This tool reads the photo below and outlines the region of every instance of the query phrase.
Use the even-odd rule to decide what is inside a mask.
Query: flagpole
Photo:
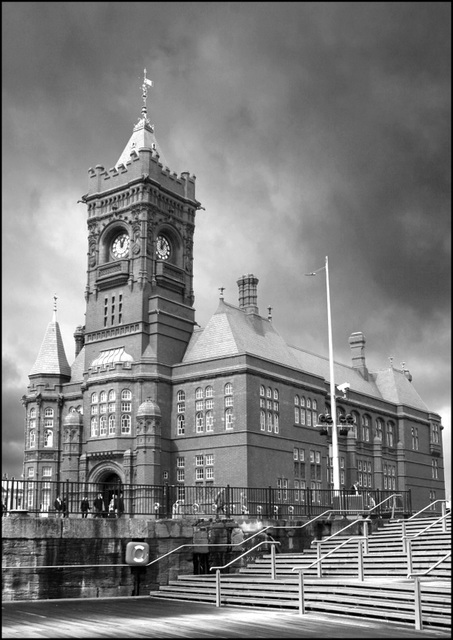
[[[329,363],[330,377],[331,416],[333,421],[331,430],[332,434],[332,454],[333,476],[333,483],[334,495],[339,495],[340,487],[340,477],[339,454],[337,423],[337,417],[335,393],[334,370],[333,350],[332,331],[329,278],[328,261],[328,255],[325,259],[326,282],[327,304],[328,326]]]

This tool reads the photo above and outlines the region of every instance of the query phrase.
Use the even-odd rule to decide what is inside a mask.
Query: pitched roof
[[[122,153],[115,166],[129,162],[131,154],[134,151],[138,152],[139,149],[143,148],[156,150],[159,155],[159,161],[165,166],[167,164],[159,145],[155,137],[154,128],[149,122],[147,118],[141,118],[134,128],[132,135]]]
[[[205,328],[194,331],[183,359],[184,364],[242,354],[249,354],[321,377],[328,382],[330,378],[329,359],[287,344],[269,320],[263,318],[257,314],[249,314],[243,309],[227,303],[221,299],[218,308],[207,324]],[[381,371],[369,371],[368,379],[364,378],[359,371],[350,365],[334,362],[334,379],[336,384],[348,382],[352,391],[387,401],[396,404],[403,404],[425,411],[429,410],[403,372],[392,368]]]
[[[52,320],[48,325],[37,359],[29,375],[41,375],[45,374],[50,375],[71,376],[71,369],[68,363],[66,356],[59,326],[55,312]]]

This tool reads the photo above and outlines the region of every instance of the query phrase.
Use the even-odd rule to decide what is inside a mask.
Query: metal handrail
[[[407,573],[407,578],[413,577],[416,576],[422,576],[427,575],[434,569],[447,559],[447,558],[451,556],[451,551],[444,556],[444,557],[439,560],[433,565],[423,572],[412,572],[408,574]]]
[[[302,569],[298,567],[292,568],[292,572],[297,571],[306,571],[314,566],[319,563],[318,577],[322,577],[321,564],[322,561],[334,553],[347,544],[354,540],[362,541],[366,541],[366,536],[352,536],[338,545],[333,549],[323,556],[318,558],[308,566]],[[360,564],[360,558],[359,561]]]
[[[330,536],[324,539],[320,540],[313,540],[311,544],[316,544],[320,545],[330,540],[350,527],[358,523],[359,522],[367,523],[371,521],[371,519],[369,518],[365,518],[361,519],[357,518],[357,519],[353,521],[341,529]]]
[[[397,497],[402,497],[402,494],[400,493],[395,493],[397,494],[392,494],[392,495],[386,498],[376,505],[370,509],[365,509],[366,512],[370,513],[388,501]]]
[[[436,524],[438,524],[441,520],[444,524],[448,517],[452,517],[450,513],[446,513],[445,515],[441,516],[437,519],[435,520],[422,530],[413,535],[410,536],[405,534],[405,526],[403,526],[403,531],[402,538],[407,540],[411,540],[426,532],[427,531]],[[403,521],[403,525],[404,525],[406,521]],[[444,532],[447,529],[443,528]]]
[[[438,499],[436,500],[414,514],[409,518],[406,520],[411,520],[426,510],[432,508],[432,506],[436,504],[437,503],[441,503],[443,506],[443,511],[446,507],[446,502],[448,502],[444,499]]]
[[[219,570],[224,569],[230,566],[243,557],[244,557],[257,548],[265,544],[276,545],[282,544],[278,541],[269,541],[265,540],[260,542],[253,547],[247,550],[242,554],[233,559],[225,565],[221,566],[214,566],[210,567],[210,570]]]

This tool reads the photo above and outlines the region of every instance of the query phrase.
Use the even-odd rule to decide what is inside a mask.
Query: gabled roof
[[[243,309],[227,303],[221,298],[218,308],[204,329],[195,330],[191,338],[182,362],[184,364],[242,354],[249,354],[323,378],[327,383],[330,379],[329,359],[293,346],[287,345],[270,321],[254,313],[248,313]],[[334,380],[336,385],[348,382],[351,390],[392,403],[406,405],[424,411],[428,409],[404,373],[392,368],[375,372],[369,371],[367,380],[352,366],[334,362]]]
[[[71,376],[71,369],[68,363],[66,356],[59,326],[54,312],[53,318],[48,326],[36,361],[29,375],[46,375]]]

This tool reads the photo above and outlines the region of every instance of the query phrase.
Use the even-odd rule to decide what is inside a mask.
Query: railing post
[[[275,544],[271,544],[271,579],[274,580],[276,579],[276,561]]]
[[[442,532],[446,533],[445,532],[447,531],[446,526],[446,502],[442,500],[441,504],[442,522]]]
[[[369,523],[366,519],[363,524],[364,524],[364,550],[366,554],[368,554],[368,550],[369,530]]]
[[[363,541],[359,539],[358,542],[358,579],[363,582],[364,578],[363,561],[363,547],[362,545]]]
[[[322,576],[322,570],[321,551],[321,545],[319,542],[317,545],[317,561],[318,559],[317,568],[317,574],[318,578],[321,578]]]
[[[412,572],[412,554],[411,541],[406,539],[407,567],[407,573],[409,577]]]
[[[415,630],[422,630],[423,626],[421,606],[421,598],[420,581],[420,577],[414,576],[414,594],[415,616]]]
[[[402,522],[402,547],[403,553],[406,553],[407,551],[407,545],[406,528],[406,524],[404,520]]]
[[[216,607],[220,607],[221,605],[221,582],[220,571],[218,568],[216,571]]]
[[[303,571],[299,569],[299,615],[304,615],[305,613],[304,592],[304,578]]]

